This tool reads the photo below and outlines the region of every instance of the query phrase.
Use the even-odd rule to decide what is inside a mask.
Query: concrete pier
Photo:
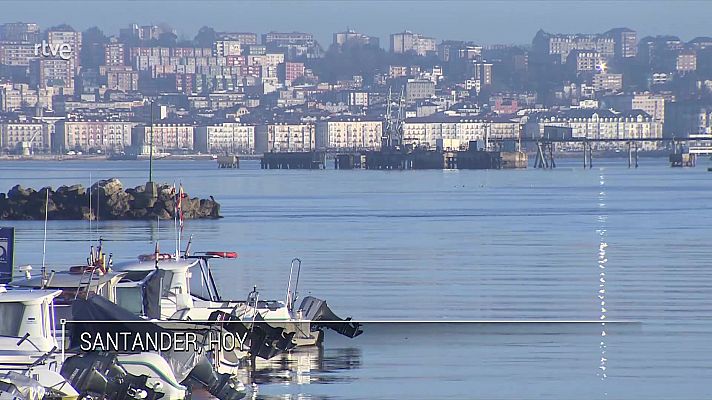
[[[237,156],[233,155],[229,155],[227,156],[218,156],[217,161],[218,167],[221,168],[239,168],[239,159]]]
[[[325,152],[313,151],[310,152],[278,152],[264,153],[264,154],[261,160],[261,169],[325,169]]]

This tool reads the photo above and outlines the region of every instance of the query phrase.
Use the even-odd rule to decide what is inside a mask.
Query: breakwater
[[[57,220],[100,220],[142,219],[149,220],[174,218],[178,199],[173,185],[164,185],[149,184],[125,189],[117,178],[98,181],[89,188],[79,185],[61,186],[55,190],[50,187],[45,187],[37,190],[16,185],[6,193],[0,193],[0,220],[44,220],[46,210],[48,219]],[[208,199],[192,198],[184,194],[180,200],[180,208],[185,219],[211,219],[220,218],[220,205],[211,195]]]

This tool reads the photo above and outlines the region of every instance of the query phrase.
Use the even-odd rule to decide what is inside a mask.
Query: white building
[[[22,117],[16,120],[9,120],[0,122],[0,148],[4,151],[18,151],[20,146],[29,148],[33,152],[37,151],[46,152],[50,151],[51,145],[47,125],[37,121],[32,121]]]
[[[604,97],[602,100],[605,108],[611,108],[617,111],[622,111],[641,110],[653,117],[654,120],[664,123],[665,115],[665,100],[662,95],[649,93],[636,93],[632,94],[624,94]]]
[[[519,122],[500,119],[473,117],[450,116],[440,114],[431,116],[411,118],[406,119],[403,125],[403,144],[411,144],[417,147],[435,148],[440,141],[453,144],[453,147],[464,148],[472,141],[480,141],[485,142],[490,139],[508,139],[515,140],[519,139],[520,131]]]
[[[578,109],[565,112],[555,113],[545,113],[535,114],[528,117],[525,124],[525,136],[531,138],[541,138],[547,126],[570,128],[572,138],[603,139],[659,139],[663,137],[663,123],[654,120],[650,115],[642,111],[636,110],[623,113],[617,113],[607,110]],[[601,142],[594,146],[600,149],[618,149],[627,145],[623,142]],[[658,148],[659,142],[641,142],[641,150],[654,150]],[[559,147],[563,149],[580,147],[580,143],[566,145],[561,143]]]
[[[133,128],[132,133],[132,144],[135,146],[150,146],[152,142],[154,148],[160,151],[171,150],[193,150],[194,126],[183,122],[175,122],[163,121],[152,126],[148,125],[138,125]]]
[[[427,37],[408,31],[392,34],[390,36],[390,46],[391,52],[399,54],[412,52],[420,56],[424,56],[430,53],[434,53],[437,51],[436,40],[431,37]]]
[[[259,125],[255,127],[255,150],[257,153],[272,152],[293,152],[310,151],[315,149],[315,125],[310,123],[296,122],[292,123],[282,122]]]
[[[334,149],[375,150],[380,149],[382,133],[383,133],[383,120],[358,116],[337,116],[324,121],[316,123],[316,149]]]
[[[99,119],[77,118],[70,117],[66,120],[58,122],[56,128],[57,145],[62,147],[61,151],[74,150],[86,151],[90,149],[99,150],[106,152],[119,152],[132,145],[132,130],[137,124],[134,122],[110,120],[111,119]]]
[[[202,126],[196,126],[195,131],[194,145],[196,151],[213,154],[222,153],[232,153],[251,154],[255,152],[255,126],[237,122],[223,122],[212,125]]]

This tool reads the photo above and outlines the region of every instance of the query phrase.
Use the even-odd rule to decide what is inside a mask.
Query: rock
[[[173,219],[175,212],[175,193],[173,185],[165,185],[156,186],[156,190],[148,192],[141,186],[125,189],[118,179],[113,178],[95,183],[88,192],[82,185],[61,186],[54,192],[51,187],[45,187],[37,191],[17,185],[6,194],[0,192],[0,220],[40,220],[45,218],[45,204],[47,204],[47,214],[50,219],[65,219],[69,220],[90,219],[94,220],[98,218],[104,220],[133,219]],[[210,199],[186,198],[182,200],[183,215],[185,219],[202,218],[219,218],[220,206],[211,195]],[[156,193],[155,197],[150,194]]]
[[[29,197],[34,191],[33,189],[26,189],[21,186],[22,185],[17,185],[10,189],[10,190],[7,195],[8,195],[8,198],[13,199],[20,199]]]
[[[112,178],[107,180],[103,180],[96,183],[91,187],[91,192],[94,193],[98,190],[100,196],[105,197],[109,197],[115,194],[123,191],[123,186],[121,182],[116,178]]]

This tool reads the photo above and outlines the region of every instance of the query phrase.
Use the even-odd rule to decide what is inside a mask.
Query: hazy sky
[[[227,0],[217,1],[169,0],[147,1],[119,1],[91,0],[80,1],[0,0],[0,22],[37,21],[43,28],[65,22],[81,30],[97,25],[107,33],[118,33],[118,29],[132,22],[143,24],[165,22],[177,29],[180,35],[191,39],[202,25],[209,25],[218,30],[265,32],[272,30],[312,32],[324,46],[330,44],[332,32],[343,30],[348,26],[361,32],[380,37],[382,46],[386,46],[388,34],[406,29],[441,39],[457,39],[470,40],[483,44],[507,43],[528,44],[539,28],[554,32],[602,32],[613,27],[626,26],[639,31],[639,37],[651,34],[675,34],[686,40],[702,35],[712,36],[712,0],[695,1],[665,0],[614,1],[520,0],[487,1],[415,0],[391,0],[249,1]]]

